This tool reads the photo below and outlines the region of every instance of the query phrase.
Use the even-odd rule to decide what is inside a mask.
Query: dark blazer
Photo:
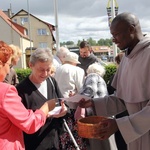
[[[44,150],[59,149],[59,137],[58,139],[59,132],[61,132],[63,121],[62,123],[62,118],[48,118],[46,121],[45,125],[39,129],[36,133],[32,134],[28,134],[24,133],[24,137],[25,147],[26,150]],[[48,97],[47,99],[38,91],[36,87],[29,79],[29,77],[26,77],[21,83],[17,85],[17,88],[18,92],[22,99],[22,101],[24,105],[27,109],[30,109],[35,110],[40,108],[47,100],[52,99],[58,97],[62,98],[63,97],[56,82],[54,78],[51,78],[55,87],[55,89],[54,89],[52,84],[48,77],[47,81],[47,86],[48,84],[47,91]]]

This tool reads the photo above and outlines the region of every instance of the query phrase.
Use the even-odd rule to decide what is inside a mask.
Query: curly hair
[[[6,42],[0,41],[0,62],[4,65],[9,59],[13,53],[13,51],[11,47],[8,47],[10,46],[5,43]]]

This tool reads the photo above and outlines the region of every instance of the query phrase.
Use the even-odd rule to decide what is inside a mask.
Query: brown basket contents
[[[99,122],[103,121],[101,120],[105,120],[107,119],[106,117],[98,116],[90,116],[88,117],[87,117],[80,119],[77,121],[78,133],[79,136],[85,138],[96,138],[94,139],[100,138],[99,129],[100,129]]]

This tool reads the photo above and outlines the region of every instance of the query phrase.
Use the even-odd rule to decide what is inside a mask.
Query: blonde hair
[[[20,58],[22,54],[22,52],[20,48],[19,47],[12,44],[10,45],[9,45],[12,49],[13,50],[13,54],[11,58],[11,62],[12,61],[16,58]]]
[[[56,66],[55,68],[54,64],[52,64],[51,67],[50,75],[54,77],[54,76],[56,72]]]
[[[90,65],[87,70],[87,74],[94,73],[96,73],[99,74],[102,78],[105,74],[105,68],[101,65],[97,63],[94,63]]]

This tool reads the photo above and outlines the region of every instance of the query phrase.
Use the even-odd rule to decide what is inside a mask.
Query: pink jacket
[[[5,83],[1,83],[0,81],[0,150],[24,150],[23,132],[21,131],[23,131],[30,134],[35,132],[44,124],[46,120],[46,116],[41,110],[37,110],[34,112],[31,110],[27,110],[21,102],[21,98],[19,97],[16,88],[13,86]]]

